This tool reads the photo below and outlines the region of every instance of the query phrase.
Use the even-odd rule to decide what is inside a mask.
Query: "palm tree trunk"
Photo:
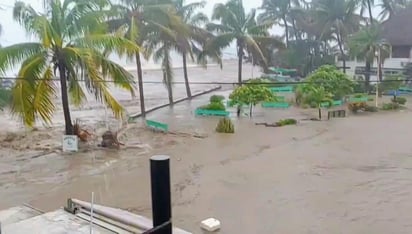
[[[189,82],[187,68],[187,58],[185,53],[184,52],[182,56],[183,58],[183,68],[185,83],[187,96],[190,100],[192,97],[192,96]]]
[[[319,104],[318,109],[319,120],[322,120],[322,113],[321,108],[321,104]]]
[[[137,69],[138,83],[139,93],[140,103],[141,115],[144,119],[146,115],[145,104],[144,95],[143,82],[142,67],[141,62],[140,55],[141,54],[137,53],[135,55]]]
[[[373,23],[373,19],[372,10],[371,1],[369,0],[367,0],[368,9],[369,13],[370,21],[371,26]]]
[[[250,115],[249,113],[250,119],[252,117],[253,107],[252,103],[251,105],[250,103]]]
[[[286,16],[282,17],[282,19],[284,24],[285,30],[286,43],[286,47],[290,46],[289,45],[289,29],[287,23]]]
[[[339,49],[341,53],[343,65],[343,71],[346,75],[346,61],[345,54],[344,52],[342,43],[343,43],[341,39],[342,39],[340,35],[337,36]]]
[[[167,74],[167,73],[164,69],[163,71],[163,77],[166,82],[167,89],[169,102],[170,105],[173,105],[173,94],[171,81]]]
[[[66,72],[65,67],[61,65],[58,67],[59,71],[61,88],[61,94],[63,110],[65,122],[65,131],[66,135],[72,135],[74,134],[73,130],[73,124],[71,118],[69,104],[68,98],[68,94]]]
[[[239,86],[242,85],[242,74],[243,58],[243,54],[244,56],[243,49],[243,44],[238,41],[238,84]]]
[[[370,93],[370,79],[371,67],[371,63],[370,61],[366,61],[365,68],[365,88],[366,92]]]
[[[292,19],[292,27],[295,35],[295,39],[298,40],[302,39],[301,38],[297,30],[296,24],[294,19]]]

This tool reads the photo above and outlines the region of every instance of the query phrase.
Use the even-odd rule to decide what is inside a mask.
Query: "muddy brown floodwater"
[[[27,202],[43,210],[52,210],[64,205],[67,198],[72,197],[90,201],[91,192],[96,193],[96,202],[129,210],[151,217],[149,157],[155,154],[166,154],[171,156],[173,219],[175,225],[195,233],[201,233],[198,222],[209,217],[215,217],[223,223],[220,233],[297,233],[353,233],[357,234],[374,233],[382,234],[393,233],[412,233],[412,153],[411,137],[412,123],[410,110],[398,112],[352,115],[346,118],[319,122],[302,122],[296,126],[277,128],[269,128],[254,125],[253,121],[247,118],[235,120],[236,133],[232,135],[217,134],[212,131],[218,119],[212,118],[188,119],[181,130],[188,130],[190,124],[204,131],[209,137],[202,139],[153,133],[132,125],[123,138],[149,144],[141,149],[133,149],[83,152],[73,155],[54,153],[44,156],[36,156],[31,147],[23,154],[18,147],[25,147],[24,140],[18,139],[19,144],[6,148],[3,141],[0,160],[0,209]],[[256,120],[282,118],[282,116],[304,117],[300,111],[293,108],[289,110],[256,110]],[[54,134],[40,131],[31,134],[31,141],[35,141],[37,134]],[[179,122],[185,116],[185,112],[181,112],[174,121]]]

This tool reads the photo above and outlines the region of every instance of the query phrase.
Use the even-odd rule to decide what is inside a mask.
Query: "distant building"
[[[408,63],[412,63],[412,28],[411,24],[412,14],[412,6],[405,9],[400,10],[386,21],[383,24],[382,38],[391,45],[390,52],[390,56],[384,60],[382,71],[384,76],[387,75],[399,74]],[[347,72],[348,75],[356,77],[363,76],[365,69],[365,61],[355,60],[346,62]],[[371,70],[371,80],[376,80],[377,70],[377,62],[375,60]],[[337,61],[337,66],[343,67],[342,61]]]

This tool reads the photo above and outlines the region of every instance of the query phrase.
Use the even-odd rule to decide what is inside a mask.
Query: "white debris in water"
[[[203,220],[200,225],[201,228],[207,231],[212,232],[219,230],[221,226],[220,221],[214,218],[210,218]]]

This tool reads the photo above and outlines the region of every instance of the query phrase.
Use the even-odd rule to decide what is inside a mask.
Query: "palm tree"
[[[185,24],[180,21],[175,24],[166,25],[160,30],[153,30],[145,32],[145,39],[143,45],[145,49],[145,55],[148,59],[151,55],[155,62],[161,62],[161,65],[163,77],[163,81],[166,86],[168,92],[169,104],[173,106],[173,91],[172,87],[173,77],[173,68],[172,59],[170,54],[174,49],[182,52],[183,51],[187,52],[190,51],[190,45],[188,40],[185,39],[189,37],[189,31]]]
[[[313,0],[314,7],[316,12],[316,20],[323,25],[323,30],[322,37],[326,36],[329,37],[330,35],[334,36],[336,41],[338,45],[339,50],[342,57],[343,65],[343,70],[346,74],[346,56],[344,46],[348,35],[352,33],[357,31],[361,17],[355,13],[356,11],[356,2],[348,0]]]
[[[412,2],[409,0],[380,0],[380,3],[376,5],[379,6],[381,8],[381,12],[379,14],[379,19],[382,20],[391,16],[395,13],[398,9],[403,8],[411,4],[412,4]]]
[[[176,47],[178,52],[182,55],[183,63],[183,68],[187,97],[191,98],[191,93],[188,76],[187,65],[187,56],[189,55],[193,58],[193,52],[201,52],[197,45],[205,43],[205,39],[207,39],[203,35],[207,33],[200,27],[208,21],[208,17],[202,13],[196,13],[196,10],[204,7],[206,3],[205,1],[199,2],[190,3],[185,5],[185,0],[174,0],[174,7],[175,5],[177,15],[180,16],[184,24],[188,27],[189,31],[188,38],[183,35],[176,35],[179,37],[178,41],[187,41],[187,43],[182,44],[185,45],[191,45],[188,47],[184,47],[181,43]]]
[[[112,5],[113,12],[116,12],[116,17],[112,17],[108,22],[111,30],[118,30],[123,27],[126,31],[125,36],[129,39],[135,42],[138,46],[144,43],[146,35],[147,34],[153,31],[160,31],[166,34],[170,32],[168,25],[180,25],[180,19],[172,10],[172,0],[120,0],[120,3]],[[136,63],[140,102],[141,114],[144,118],[146,113],[145,108],[143,82],[143,74],[141,60],[142,55],[148,58],[148,52],[141,46],[141,50],[130,56],[134,58]]]
[[[16,83],[12,91],[13,100],[11,106],[11,111],[15,114],[19,115],[27,126],[32,126],[39,117],[47,123],[51,123],[51,119],[56,107],[54,101],[58,88],[55,83],[55,75],[60,84],[62,105],[64,114],[66,134],[73,134],[73,124],[71,118],[69,106],[69,95],[72,104],[79,105],[86,100],[86,95],[80,83],[84,82],[88,91],[94,94],[97,99],[112,109],[115,116],[120,117],[124,114],[122,105],[110,94],[108,85],[103,78],[106,76],[110,77],[115,85],[134,93],[133,76],[119,65],[105,57],[102,51],[115,51],[121,54],[138,51],[138,47],[133,43],[117,35],[103,33],[105,28],[102,22],[105,15],[98,11],[101,7],[102,1],[84,0],[49,0],[44,14],[37,13],[31,6],[21,2],[16,2],[13,11],[13,16],[25,29],[29,33],[39,40],[39,42],[20,43],[6,47],[0,49],[0,72],[4,72],[16,64],[21,64]]]
[[[369,17],[369,23],[372,24],[373,24],[374,20],[373,17],[372,10],[375,4],[375,0],[355,0],[359,5],[360,3],[360,15],[363,16],[365,11],[368,11]]]
[[[389,50],[388,46],[383,41],[381,37],[381,30],[380,25],[376,23],[361,28],[358,32],[352,35],[349,39],[349,43],[348,43],[351,55],[356,57],[360,57],[365,59],[365,88],[370,92],[370,80],[371,66],[374,62],[375,54],[378,50],[378,49],[383,47],[384,51],[388,52]]]
[[[258,57],[261,61],[266,61],[266,60],[259,46],[259,42],[266,42],[265,44],[271,43],[275,45],[279,48],[285,46],[278,38],[270,37],[267,31],[272,25],[271,23],[263,24],[257,24],[256,19],[256,10],[254,9],[246,15],[242,0],[230,0],[225,4],[216,4],[212,16],[212,20],[219,20],[220,24],[214,23],[208,23],[207,28],[209,31],[217,33],[216,37],[211,40],[207,45],[207,49],[211,48],[220,49],[218,50],[228,47],[234,41],[236,41],[238,61],[238,82],[240,86],[242,82],[242,68],[243,58],[245,54],[245,50],[248,50],[254,57]]]
[[[266,22],[277,23],[278,21],[282,21],[282,25],[285,29],[285,32],[286,46],[288,46],[290,37],[289,33],[288,16],[290,12],[291,6],[291,0],[263,0],[263,2],[261,8],[264,12],[259,15],[258,20],[260,22]]]

